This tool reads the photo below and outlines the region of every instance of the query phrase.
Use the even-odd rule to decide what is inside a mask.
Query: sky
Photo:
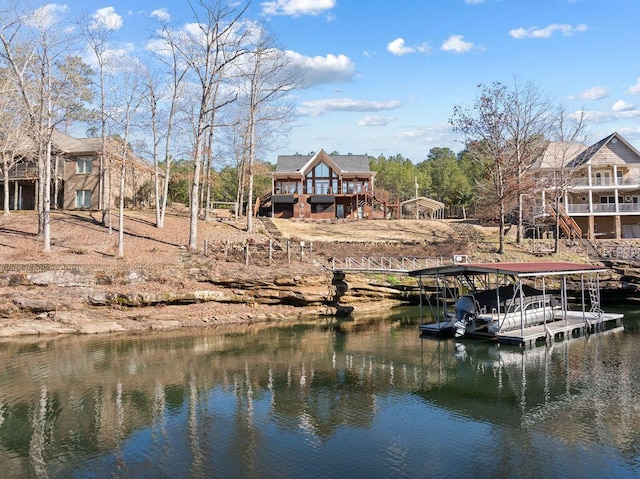
[[[473,106],[480,84],[530,82],[569,112],[585,110],[588,120],[589,142],[595,142],[616,131],[640,150],[640,0],[252,0],[247,17],[264,23],[279,45],[303,72],[303,87],[294,93],[297,107],[294,123],[281,148],[266,159],[274,163],[277,155],[319,151],[390,156],[399,154],[417,163],[427,158],[430,148],[447,147],[457,152],[463,149],[462,139],[453,132],[449,122],[455,105]],[[97,15],[114,23],[113,42],[133,55],[146,47],[160,17],[178,25],[194,20],[186,0],[70,0],[58,3],[67,13]]]

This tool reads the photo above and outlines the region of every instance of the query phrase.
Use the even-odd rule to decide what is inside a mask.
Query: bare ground
[[[460,222],[415,220],[307,221],[273,220],[277,227],[275,236],[267,229],[269,221],[256,219],[254,233],[245,233],[245,222],[235,223],[229,216],[198,222],[198,253],[188,252],[189,222],[186,208],[173,208],[167,215],[163,229],[156,228],[154,211],[126,211],[124,219],[124,257],[118,257],[118,216],[111,216],[111,229],[100,224],[100,212],[51,212],[51,252],[43,253],[43,240],[37,234],[37,214],[32,211],[19,211],[0,217],[0,270],[20,270],[21,265],[85,265],[89,267],[105,267],[125,270],[140,267],[156,271],[163,280],[148,282],[116,285],[120,292],[155,292],[195,291],[203,287],[186,273],[191,266],[207,266],[215,276],[226,278],[258,278],[266,280],[310,274],[324,274],[322,263],[326,266],[331,258],[392,255],[429,256],[449,256],[453,254],[470,254],[476,260],[495,260],[495,231]],[[125,330],[157,328],[162,324],[178,327],[270,320],[298,315],[295,307],[241,304],[201,303],[184,306],[122,309],[114,308],[108,312],[108,320],[115,321]],[[270,241],[277,246],[301,241],[313,243],[314,261],[280,260],[274,265],[264,253]],[[50,287],[37,291],[25,287],[17,288],[4,281],[0,287],[0,295],[6,303],[11,294],[55,296],[56,290]],[[0,324],[0,336],[11,328],[34,319],[5,316]],[[263,247],[262,255],[254,253],[249,264],[245,264],[244,248],[246,244]],[[506,261],[517,260],[523,252],[512,249],[500,258]],[[161,276],[171,265],[171,275]],[[206,242],[208,256],[202,254]],[[34,326],[35,330],[41,333],[41,326]]]

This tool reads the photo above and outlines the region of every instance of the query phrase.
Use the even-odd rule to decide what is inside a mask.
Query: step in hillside
[[[280,243],[286,242],[286,239],[275,224],[270,218],[266,217],[262,217],[260,220],[270,236],[274,239]]]

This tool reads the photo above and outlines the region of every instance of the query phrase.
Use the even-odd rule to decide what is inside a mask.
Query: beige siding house
[[[52,139],[53,147],[51,202],[53,208],[62,208],[66,210],[90,209],[97,210],[100,206],[100,159],[102,155],[102,142],[100,138],[76,138],[60,132],[55,132]],[[20,158],[9,171],[10,209],[34,209],[36,204],[36,195],[38,182],[37,161],[29,155],[23,153]],[[128,151],[126,158],[125,189],[125,205],[136,206],[139,199],[138,194],[142,185],[153,178],[153,168],[148,162]],[[122,145],[117,139],[109,139],[105,164],[109,167],[105,176],[104,187],[110,192],[113,205],[118,198],[122,160]],[[0,203],[4,200],[4,184],[0,184]],[[35,151],[33,147],[28,148],[22,147],[20,151]],[[109,188],[110,182],[113,187]]]
[[[640,152],[618,133],[614,133],[592,145],[551,143],[543,154],[533,166],[532,170],[539,193],[538,197],[539,217],[552,217],[556,214],[565,215],[579,227],[583,237],[594,239],[613,239],[640,238]],[[560,212],[555,211],[555,196],[559,197]]]

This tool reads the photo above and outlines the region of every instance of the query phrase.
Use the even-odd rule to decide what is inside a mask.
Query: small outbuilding
[[[413,217],[416,219],[444,219],[444,210],[445,206],[444,203],[425,197],[418,197],[401,202],[401,217]]]

